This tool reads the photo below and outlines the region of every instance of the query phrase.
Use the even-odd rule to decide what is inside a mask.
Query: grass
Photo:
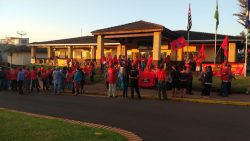
[[[29,116],[23,114],[1,110],[0,111],[0,140],[3,141],[127,141],[127,139],[120,135],[106,130],[87,127],[76,125],[62,121],[46,119]]]
[[[236,76],[237,79],[232,81],[232,87],[231,89],[232,93],[245,93],[246,90],[249,84],[250,84],[249,79],[250,78],[246,78],[241,76]],[[220,77],[218,77],[214,76],[213,78],[212,91],[216,91],[220,90],[221,82]],[[198,77],[194,75],[193,84],[193,89],[195,90],[199,90],[200,92],[201,88],[201,83],[198,79]]]

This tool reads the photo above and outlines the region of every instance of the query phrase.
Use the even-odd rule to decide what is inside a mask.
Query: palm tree
[[[238,22],[239,23],[243,26],[245,27],[246,25],[247,20],[246,22],[247,18],[246,16],[247,8],[247,2],[249,1],[245,0],[238,0],[239,10],[239,12],[234,14],[232,14],[238,18],[237,20]]]

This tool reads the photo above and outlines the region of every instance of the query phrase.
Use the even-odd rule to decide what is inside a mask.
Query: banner
[[[155,85],[155,75],[153,71],[147,72],[149,71],[140,71],[139,80],[139,86],[142,87],[154,87]]]
[[[65,66],[66,68],[67,64],[67,59],[57,59],[57,65],[60,66]]]
[[[244,63],[229,63],[231,66],[231,70],[234,75],[242,75],[243,77],[244,73]],[[216,76],[221,76],[221,68],[223,64],[202,64],[202,70],[204,70],[207,66],[211,66],[213,71],[213,74]]]

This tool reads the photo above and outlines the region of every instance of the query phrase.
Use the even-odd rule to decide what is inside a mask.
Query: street
[[[74,97],[66,94],[58,96],[37,94],[31,95],[33,94],[21,96],[16,94],[18,93],[0,91],[0,107],[14,109],[22,111],[40,114],[71,119],[87,122],[91,122],[120,128],[131,131],[139,136],[146,141],[180,141],[184,140],[193,141],[238,141],[240,140],[245,141],[250,140],[250,136],[249,132],[250,128],[250,108],[246,107],[223,105],[215,105],[181,102],[149,100],[114,98],[84,96],[80,96]]]

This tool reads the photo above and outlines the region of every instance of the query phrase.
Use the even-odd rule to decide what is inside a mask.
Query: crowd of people
[[[134,98],[134,93],[136,92],[138,99],[141,99],[139,84],[140,74],[143,71],[154,71],[158,90],[158,98],[168,100],[167,90],[172,89],[172,97],[184,97],[188,94],[192,94],[193,72],[191,68],[190,61],[186,61],[186,64],[182,65],[171,64],[170,56],[161,59],[157,64],[153,64],[153,59],[149,54],[147,57],[143,55],[139,57],[135,56],[132,60],[121,55],[119,57],[108,55],[107,57],[103,56],[100,61],[101,67],[101,72],[104,76],[104,80],[107,90],[107,95],[110,97],[117,97],[117,89],[121,90],[124,98],[128,97],[128,91],[129,85],[131,90],[130,92],[131,98]],[[92,83],[96,74],[96,62],[86,62],[82,64],[74,62],[69,63],[71,64],[63,68],[57,67],[50,67],[46,68],[42,66],[38,68],[34,67],[31,68],[25,67],[0,68],[0,90],[10,90],[17,91],[21,94],[33,92],[34,88],[38,92],[42,91],[48,93],[50,89],[54,89],[54,94],[60,94],[66,89],[72,90],[72,95],[84,94],[85,79],[88,77]],[[221,70],[221,86],[220,95],[227,96],[231,93],[231,83],[232,79],[236,79],[231,71],[231,66],[225,62]],[[213,81],[213,74],[212,67],[209,66],[202,70],[199,68],[195,70],[202,71],[199,74],[199,79],[201,83],[203,96],[209,97]]]

